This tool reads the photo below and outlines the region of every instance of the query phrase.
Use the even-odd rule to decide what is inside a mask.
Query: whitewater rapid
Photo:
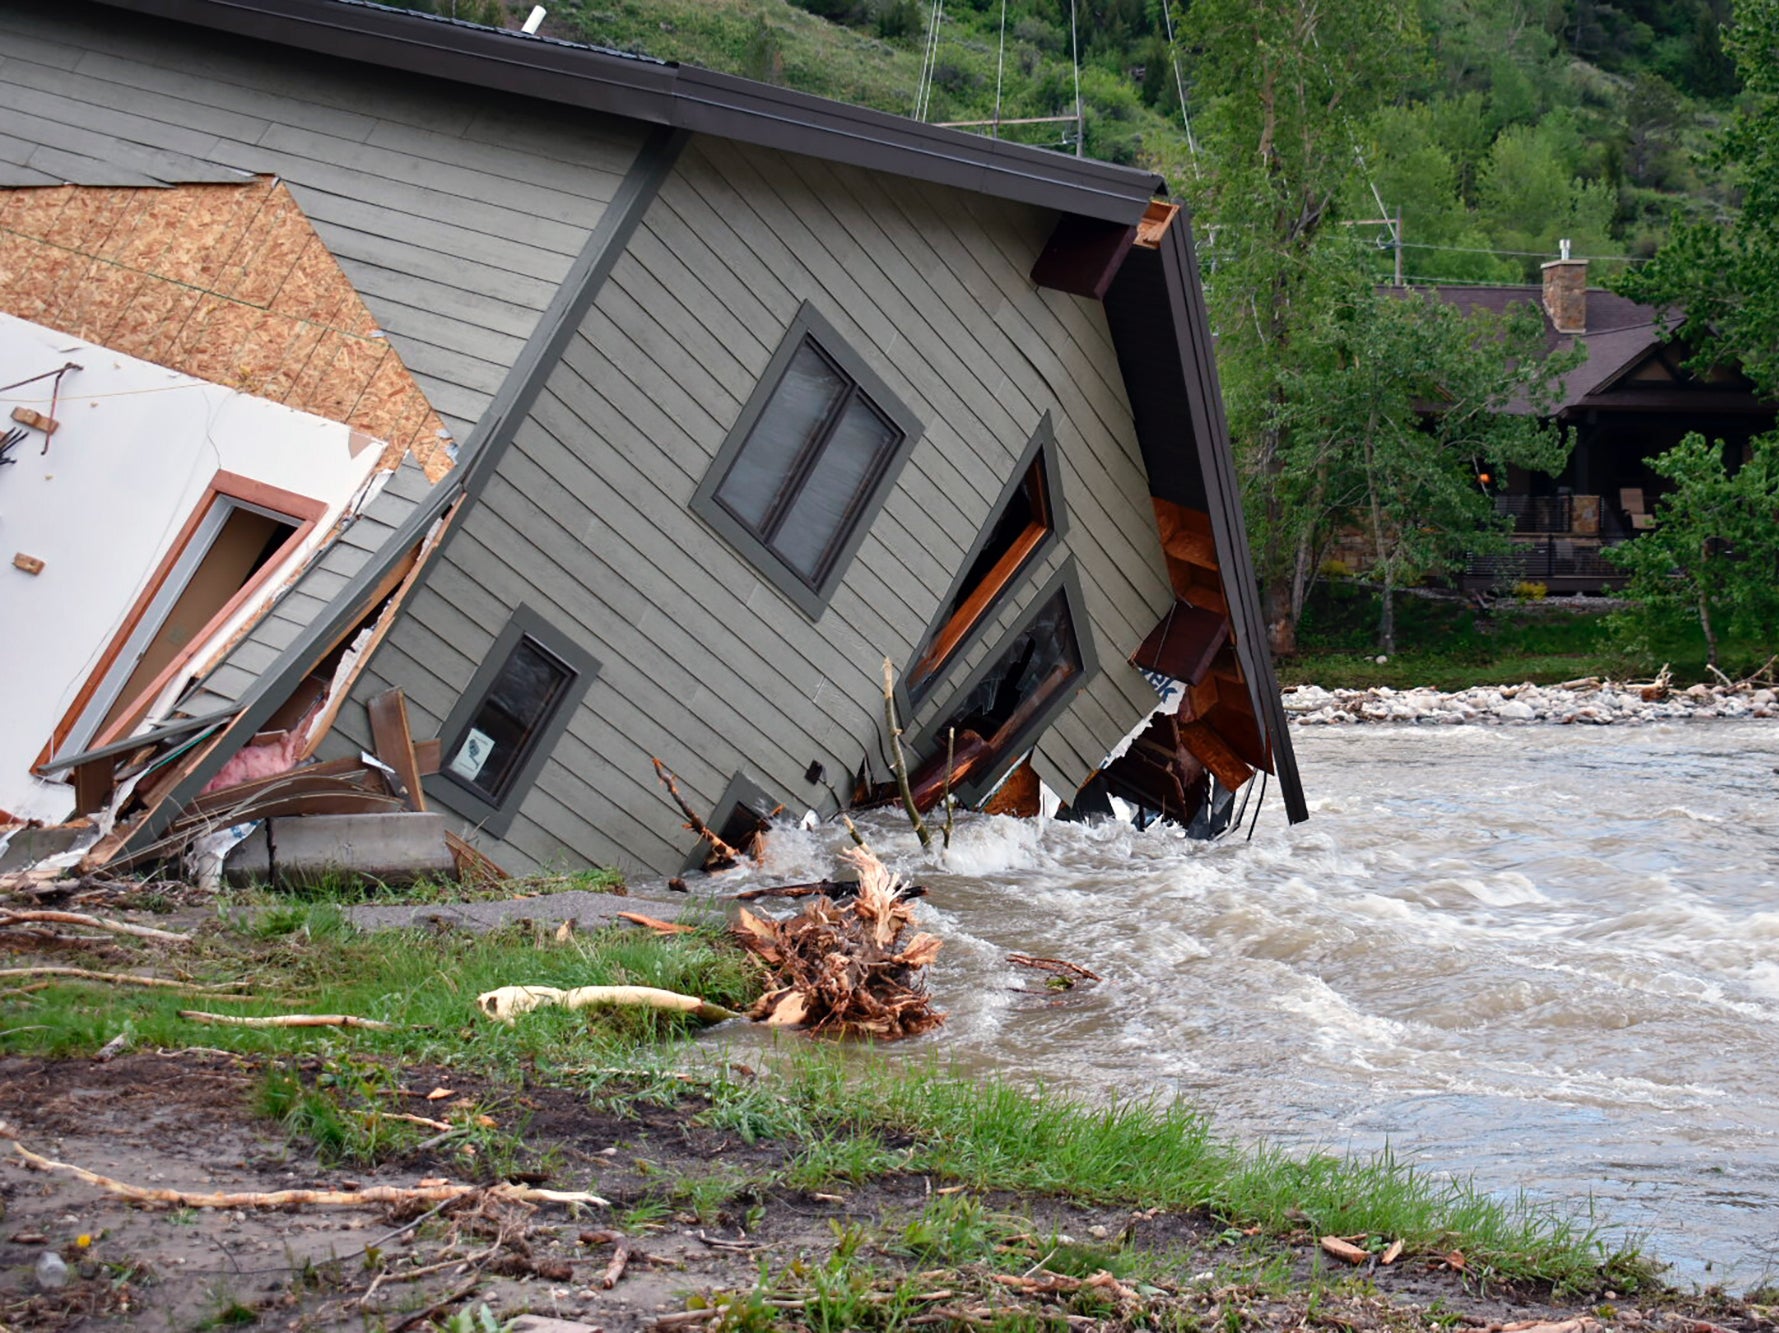
[[[1092,1096],[1178,1093],[1210,1111],[1225,1135],[1334,1150],[1383,1148],[1434,1172],[1473,1175],[1484,1188],[1598,1213],[1674,1265],[1675,1279],[1749,1286],[1779,1271],[1779,786],[1779,723],[1715,721],[1604,729],[1467,727],[1315,729],[1294,734],[1313,818],[1288,829],[1276,799],[1261,810],[1253,836],[1196,844],[1169,830],[975,818],[963,822],[945,863],[925,857],[900,821],[880,815],[865,830],[888,860],[930,888],[922,921],[946,940],[930,984],[950,1019],[937,1034],[895,1049],[892,1058],[926,1057]],[[778,830],[763,868],[713,879],[710,892],[831,873],[844,832]],[[1009,951],[1067,958],[1103,974],[1105,983],[1057,1003],[1019,990],[1040,983],[1004,960]]]

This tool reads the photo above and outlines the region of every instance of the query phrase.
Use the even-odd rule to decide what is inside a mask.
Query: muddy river
[[[1746,1287],[1779,1270],[1779,724],[1711,722],[1643,727],[1364,727],[1296,732],[1313,820],[1288,830],[1276,799],[1264,807],[1252,837],[1195,845],[1168,831],[979,819],[960,825],[946,871],[918,870],[932,890],[925,917],[947,942],[931,983],[950,1020],[939,1033],[900,1050],[1090,1095],[1177,1092],[1210,1110],[1226,1135],[1340,1150],[1384,1147],[1434,1172],[1472,1174],[1483,1187],[1595,1211],[1672,1263],[1675,1279]],[[1014,990],[1042,980],[1004,963],[1011,950],[1069,958],[1105,975],[1105,984],[1056,1006]],[[814,877],[831,868],[834,836],[782,833],[761,881]],[[894,863],[917,870],[922,859],[905,825],[880,819],[868,833]]]

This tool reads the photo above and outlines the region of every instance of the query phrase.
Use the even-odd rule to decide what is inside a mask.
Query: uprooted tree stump
[[[945,1014],[934,1009],[921,974],[940,951],[941,941],[929,933],[914,931],[914,908],[900,894],[902,883],[868,848],[848,848],[840,854],[859,871],[859,895],[842,906],[818,894],[797,914],[780,922],[741,908],[733,931],[739,942],[773,969],[776,985],[757,1001],[748,1016],[774,1026],[803,1026],[813,1032],[891,1040],[916,1035],[942,1024]]]

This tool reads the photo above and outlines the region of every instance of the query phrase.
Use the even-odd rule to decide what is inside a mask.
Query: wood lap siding
[[[510,870],[570,858],[657,870],[676,868],[692,843],[648,766],[655,755],[674,767],[693,806],[710,809],[736,770],[753,775],[795,815],[828,797],[802,773],[819,759],[836,787],[877,747],[882,659],[908,660],[1046,409],[1055,422],[1068,535],[1026,573],[941,679],[915,723],[933,717],[1066,559],[1075,558],[1086,598],[1080,624],[1105,666],[1044,741],[1040,769],[1066,795],[1154,700],[1152,690],[1122,659],[1152,627],[1171,597],[1115,357],[1097,305],[1034,290],[1026,277],[1054,216],[725,142],[694,139],[649,209],[476,503],[468,510],[355,694],[361,700],[395,682],[408,688],[417,736],[440,725],[494,640],[509,608],[523,601],[597,657],[602,669],[494,857]],[[924,424],[925,432],[820,620],[811,622],[690,511],[689,502],[803,300],[811,300]]]
[[[633,125],[587,113],[530,112],[523,101],[272,47],[75,3],[7,7],[0,15],[0,105],[15,106],[116,142],[121,157],[136,149],[175,151],[243,171],[279,175],[362,297],[457,440],[466,439],[628,168],[641,137]]]

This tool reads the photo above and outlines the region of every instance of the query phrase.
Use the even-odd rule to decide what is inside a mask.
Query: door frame
[[[134,728],[170,680],[187,667],[191,659],[287,561],[313,531],[328,509],[325,502],[227,471],[217,472],[129,609],[33,765],[38,769],[71,749],[109,744]],[[151,613],[158,611],[163,620],[233,510],[246,507],[292,525],[295,529],[273,556],[250,578],[102,732],[103,711],[113,705],[135,664],[122,661],[133,642],[141,641],[136,661],[158,628]]]

